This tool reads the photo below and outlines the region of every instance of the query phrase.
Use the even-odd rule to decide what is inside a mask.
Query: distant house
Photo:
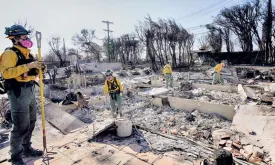
[[[193,51],[192,53],[197,55],[198,56],[198,60],[201,65],[204,64],[214,66],[216,64],[215,60],[210,57],[211,51],[209,50],[196,50],[198,51]]]
[[[265,52],[260,51],[244,52],[241,51],[237,52],[219,52],[215,53],[207,50],[197,50],[199,51],[194,51],[199,57],[200,61],[203,63],[207,63],[211,65],[212,66],[216,64],[216,63],[220,63],[223,60],[227,60],[229,64],[235,65],[238,64],[253,64],[258,65],[262,64],[262,59],[261,59],[264,53]]]
[[[78,60],[78,57],[79,55],[72,54],[67,56],[67,61],[69,61],[72,66],[73,62]]]

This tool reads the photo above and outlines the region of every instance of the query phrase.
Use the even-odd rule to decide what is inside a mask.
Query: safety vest
[[[14,90],[18,89],[21,85],[22,84],[26,85],[27,84],[23,82],[19,82],[14,78],[10,79],[6,79],[2,78],[2,84],[4,84],[4,85],[0,85],[1,89],[3,87],[2,91],[5,91],[0,93],[6,93],[6,91],[10,89],[14,89]],[[29,59],[26,59],[26,58],[22,53],[21,51],[14,47],[8,48],[6,48],[5,51],[7,50],[11,50],[15,52],[17,56],[18,59],[16,64],[15,67],[29,63],[35,61],[35,60],[32,54],[29,54]],[[38,69],[34,68],[32,70],[31,68],[29,72],[28,70],[28,75],[30,76],[34,76],[38,75]],[[29,83],[31,85],[35,83],[36,82],[32,81],[30,82],[26,82]]]
[[[109,93],[115,93],[120,91],[120,88],[117,82],[116,78],[115,76],[113,82],[107,81],[108,89]]]

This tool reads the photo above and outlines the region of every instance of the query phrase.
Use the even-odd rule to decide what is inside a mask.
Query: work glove
[[[33,61],[35,62],[28,63],[27,66],[29,69],[33,69],[34,68],[38,69],[42,69],[42,66],[45,65],[43,61]]]
[[[123,94],[124,93],[120,92],[120,96],[123,96]]]
[[[46,65],[43,63],[41,67],[42,73],[43,74],[47,72],[47,65]]]

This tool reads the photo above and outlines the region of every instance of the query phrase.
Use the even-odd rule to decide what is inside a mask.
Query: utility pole
[[[106,23],[107,25],[107,29],[102,29],[105,31],[107,31],[108,38],[107,39],[107,50],[108,48],[107,53],[109,61],[110,62],[111,62],[111,58],[110,55],[111,57],[110,52],[110,37],[109,33],[112,32],[114,32],[109,29],[109,24],[113,24],[113,22],[106,21],[102,21],[102,23]]]
[[[64,57],[64,61],[68,60],[67,59],[67,54],[66,50],[65,39],[63,37],[63,49]]]
[[[265,58],[265,62],[269,62],[267,61],[270,60],[271,56],[271,52],[272,50],[271,46],[272,46],[271,44],[272,40],[271,42],[272,28],[272,1],[270,0],[268,0],[267,5],[267,12],[265,24],[265,30],[266,34],[265,32],[266,41],[265,39],[266,43],[265,46],[266,50],[265,55],[266,53]],[[274,60],[273,58],[272,56],[272,60]]]

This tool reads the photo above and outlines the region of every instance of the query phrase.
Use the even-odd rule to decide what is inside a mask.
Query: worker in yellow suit
[[[115,117],[117,116],[117,113],[120,113],[120,117],[122,117],[122,111],[121,107],[122,103],[122,96],[123,88],[119,79],[118,78],[113,76],[113,72],[110,70],[106,70],[105,74],[106,78],[106,80],[104,84],[104,92],[106,96],[106,98],[108,94],[110,96],[111,112],[112,116]],[[115,105],[116,103],[117,105],[117,106]]]
[[[221,75],[221,72],[223,68],[225,65],[225,61],[224,60],[220,62],[222,63],[216,65],[214,69],[213,79],[212,84],[213,85],[217,83],[221,83],[223,86],[224,82],[224,81]]]
[[[171,63],[169,60],[165,66],[164,66],[163,70],[163,74],[165,78],[166,86],[167,89],[168,87],[168,86],[172,88],[173,86],[173,81],[172,70]]]
[[[37,113],[38,109],[37,108],[35,93],[35,79],[38,74],[39,69],[45,68],[43,62],[37,61],[31,53],[30,49],[33,45],[33,43],[29,37],[30,31],[26,29],[20,25],[14,25],[10,27],[6,27],[5,33],[12,43],[13,44],[11,48],[7,48],[0,56],[0,66],[1,74],[4,80],[4,87],[7,93],[10,105],[11,111],[12,125],[12,129],[10,137],[10,149],[11,159],[10,161],[12,165],[26,165],[21,156],[28,157],[40,157],[44,154],[42,150],[34,149],[31,144],[32,133],[36,125]]]

